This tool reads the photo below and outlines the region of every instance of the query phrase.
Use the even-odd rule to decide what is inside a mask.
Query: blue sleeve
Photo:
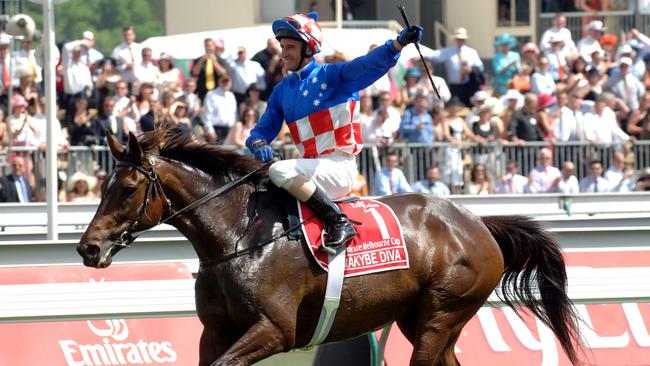
[[[396,63],[400,56],[400,52],[395,49],[392,44],[392,40],[388,40],[384,45],[377,47],[364,56],[360,56],[349,62],[335,64],[338,71],[339,87],[344,91],[352,93],[364,89],[372,84],[390,70]]]
[[[250,133],[249,137],[246,141],[246,146],[252,151],[251,145],[255,141],[262,140],[269,144],[273,141],[278,134],[282,126],[284,119],[281,103],[281,91],[283,83],[279,83],[274,89],[267,102],[267,107],[264,113],[255,127]]]

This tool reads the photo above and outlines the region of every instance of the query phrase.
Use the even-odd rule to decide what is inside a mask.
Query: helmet
[[[302,41],[306,43],[308,47],[306,54],[306,56],[312,56],[320,52],[320,49],[322,41],[322,34],[320,25],[317,23],[318,15],[316,12],[311,12],[307,15],[299,14],[295,14],[273,22],[272,29],[276,39],[290,38]]]

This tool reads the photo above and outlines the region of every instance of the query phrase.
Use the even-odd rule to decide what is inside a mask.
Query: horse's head
[[[161,160],[154,156],[146,156],[136,137],[130,133],[127,147],[122,146],[115,137],[109,134],[108,143],[112,156],[117,162],[115,169],[104,183],[101,200],[96,214],[81,238],[76,251],[82,256],[84,265],[97,268],[104,268],[111,264],[113,255],[128,245],[134,240],[131,234],[137,231],[145,230],[158,224],[169,204],[164,194],[157,170],[160,165]]]

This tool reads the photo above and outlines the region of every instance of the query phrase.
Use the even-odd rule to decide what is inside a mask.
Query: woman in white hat
[[[82,172],[75,172],[68,180],[68,187],[67,202],[92,202],[98,200],[93,191],[95,180],[95,178],[88,176]]]
[[[503,106],[501,117],[502,123],[506,130],[510,123],[513,114],[523,106],[524,96],[518,91],[513,89],[509,89],[500,99]]]
[[[161,93],[168,90],[175,93],[181,91],[181,87],[184,83],[184,79],[182,73],[179,69],[174,66],[174,62],[173,58],[170,54],[162,52],[159,59],[159,63],[160,75],[158,80],[160,87],[160,91]]]
[[[169,118],[171,122],[173,127],[178,128],[182,131],[188,133],[192,132],[192,125],[191,121],[188,116],[187,104],[184,102],[179,100],[175,100],[169,108]]]

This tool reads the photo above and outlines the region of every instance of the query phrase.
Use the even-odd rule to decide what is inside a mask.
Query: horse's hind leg
[[[420,313],[419,322],[416,329],[414,340],[412,341],[414,348],[410,362],[410,366],[438,365],[442,354],[448,343],[451,335],[450,328],[446,321],[450,314],[442,312],[438,312],[432,315],[426,313],[426,316],[424,311]]]
[[[421,322],[418,324],[415,336],[414,349],[410,362],[411,366],[427,365],[444,366],[459,366],[460,364],[455,354],[455,344],[463,327],[468,321],[465,310],[458,313],[439,311],[432,316],[420,313],[420,318]]]
[[[463,325],[452,331],[448,341],[447,345],[443,351],[438,364],[440,366],[460,366],[460,362],[458,360],[456,356],[455,350],[455,346],[461,331],[464,325]]]
[[[412,341],[414,348],[410,362],[411,366],[429,365],[442,366],[456,366],[460,365],[455,353],[455,345],[462,329],[480,307],[483,302],[477,301],[470,301],[466,298],[457,298],[451,302],[447,296],[432,291],[419,302],[421,309],[417,317],[410,317],[400,318],[400,326],[408,338],[413,337]],[[473,302],[472,306],[462,302]],[[442,297],[448,299],[441,302]],[[417,322],[412,322],[416,318]]]

